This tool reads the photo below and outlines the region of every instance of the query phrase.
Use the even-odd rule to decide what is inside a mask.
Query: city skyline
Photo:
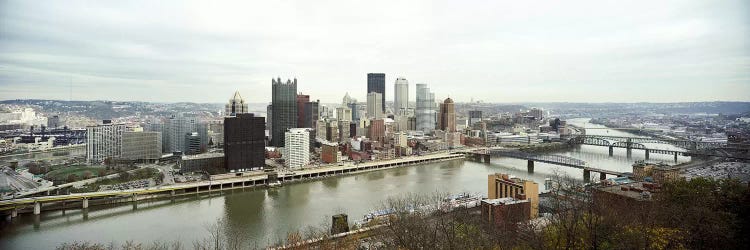
[[[439,100],[450,97],[458,102],[481,100],[488,102],[635,102],[750,101],[750,74],[747,69],[750,53],[748,46],[748,3],[740,1],[709,3],[699,1],[615,3],[596,1],[559,4],[541,3],[476,3],[469,5],[445,3],[380,3],[376,4],[287,2],[281,3],[238,3],[217,5],[193,3],[155,5],[147,2],[110,3],[52,2],[39,6],[31,2],[0,2],[0,99],[33,99],[224,103],[227,95],[239,89],[248,103],[270,103],[271,90],[268,79],[280,76],[300,79],[299,91],[325,103],[337,103],[346,92],[359,100],[365,100],[367,72],[386,73],[386,102],[392,102],[394,80],[398,77],[409,78],[412,91],[417,83],[429,84]]]

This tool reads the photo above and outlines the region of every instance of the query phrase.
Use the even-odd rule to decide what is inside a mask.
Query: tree
[[[77,175],[73,174],[69,174],[67,178],[67,182],[75,182],[77,179]]]

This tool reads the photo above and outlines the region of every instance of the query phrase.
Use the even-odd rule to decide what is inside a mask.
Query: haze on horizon
[[[386,72],[386,98],[392,102],[394,80],[402,76],[409,80],[412,102],[416,83],[428,83],[438,98],[451,97],[457,101],[482,100],[488,102],[671,102],[694,101],[750,101],[750,2],[741,0],[719,1],[491,1],[150,1],[0,1],[0,99],[68,99],[71,82],[74,100],[120,100],[170,102],[224,102],[237,90],[251,103],[270,102],[271,78],[299,78],[298,91],[325,102],[339,102],[346,92],[361,101],[365,99],[367,72]]]

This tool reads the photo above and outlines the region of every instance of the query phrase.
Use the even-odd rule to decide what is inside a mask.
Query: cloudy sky
[[[68,100],[72,84],[72,98],[79,100],[129,100],[175,102],[224,102],[238,89],[249,102],[270,102],[271,78],[299,78],[298,90],[324,102],[339,102],[346,91],[359,100],[365,100],[367,72],[382,72],[387,74],[387,99],[392,102],[393,83],[399,75],[410,80],[412,101],[415,83],[428,83],[440,99],[449,96],[458,101],[517,102],[568,101],[574,102],[697,101],[729,100],[750,102],[750,0],[707,1],[703,0],[661,1],[281,1],[10,1],[0,0],[0,99],[37,98]]]

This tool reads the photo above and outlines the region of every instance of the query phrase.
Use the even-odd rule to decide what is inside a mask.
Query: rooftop
[[[520,200],[515,198],[509,197],[504,197],[506,198],[490,199],[486,199],[482,200],[483,203],[487,203],[493,205],[508,205],[529,202],[529,200]]]
[[[633,199],[640,201],[651,201],[651,194],[655,192],[659,192],[661,187],[658,183],[642,182],[632,182],[627,184],[606,186],[596,188],[600,191],[612,194],[614,194]]]

